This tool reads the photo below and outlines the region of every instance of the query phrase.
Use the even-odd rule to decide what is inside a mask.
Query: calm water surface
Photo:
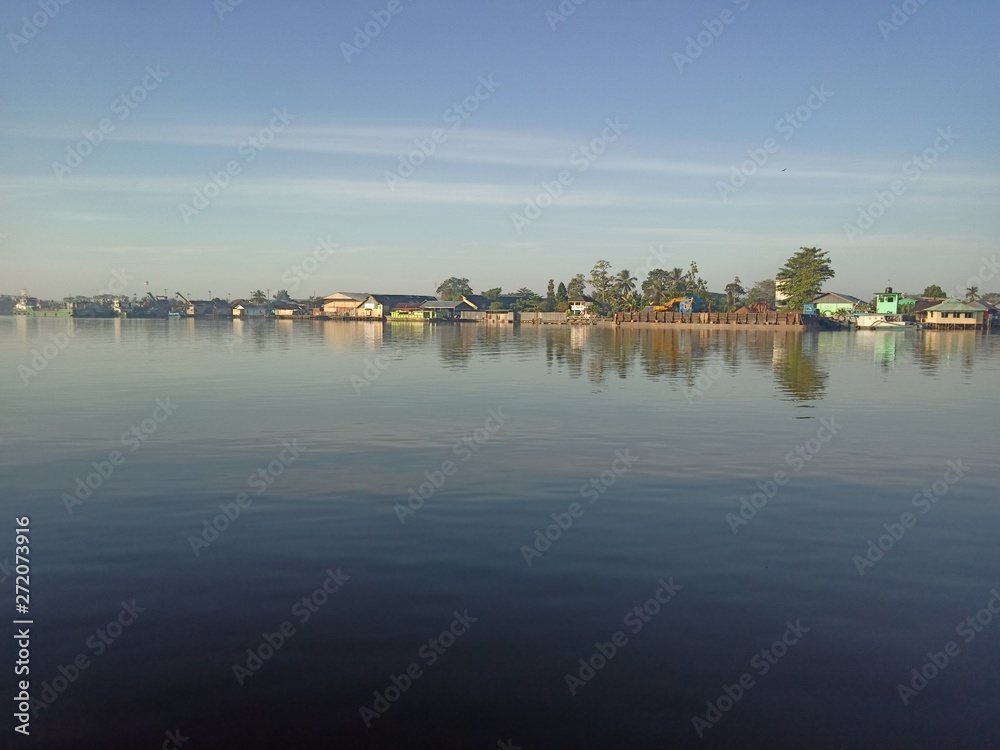
[[[556,327],[504,329],[298,322],[78,321],[0,318],[2,558],[13,564],[15,516],[31,517],[31,688],[38,713],[18,747],[159,748],[178,729],[186,748],[673,748],[994,748],[1000,746],[1000,616],[998,531],[1000,337],[946,332],[831,333],[711,332]],[[7,637],[3,670],[12,695],[13,650]],[[0,587],[12,603],[15,577],[7,575]]]

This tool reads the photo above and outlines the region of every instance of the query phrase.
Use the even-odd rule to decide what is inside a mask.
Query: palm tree
[[[623,297],[634,291],[636,287],[635,283],[637,279],[633,277],[628,269],[623,269],[616,275],[615,282],[616,291]]]
[[[976,295],[979,291],[979,287],[974,285],[968,287],[966,291],[969,297],[969,301],[973,301]]]
[[[651,277],[643,287],[644,294],[648,297],[650,304],[656,305],[660,303],[666,292],[666,285],[663,279],[659,274]]]
[[[622,296],[623,307],[627,310],[634,311],[638,310],[643,307],[644,299],[641,293],[633,289]]]
[[[267,295],[263,290],[257,289],[251,295],[250,301],[254,304],[264,304],[267,300]]]
[[[683,294],[686,289],[685,278],[687,274],[682,268],[676,267],[666,274],[666,281],[668,285],[666,292],[667,296],[674,297]]]

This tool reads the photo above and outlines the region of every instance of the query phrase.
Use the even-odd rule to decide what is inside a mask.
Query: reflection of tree
[[[790,394],[795,400],[814,400],[822,398],[825,394],[828,373],[818,365],[816,348],[803,346],[806,340],[801,333],[788,332],[784,334],[774,334],[773,355],[772,362],[779,388]],[[815,337],[816,333],[807,335]],[[813,339],[808,340],[813,344]]]
[[[627,328],[600,327],[588,329],[585,341],[574,341],[566,327],[546,327],[538,333],[544,338],[545,359],[549,367],[558,369],[564,366],[571,377],[577,378],[584,374],[595,384],[605,384],[610,372],[624,380],[638,366],[641,376],[653,380],[672,380],[691,388],[708,367],[721,366],[732,373],[747,365],[773,370],[779,388],[797,400],[812,400],[824,397],[828,373],[819,366],[814,334],[808,334],[806,339],[800,332],[743,331],[675,328],[670,326]]]
[[[431,325],[425,325],[413,326],[426,331],[425,335],[430,335],[437,339],[439,347],[439,357],[443,366],[453,369],[466,369],[474,351],[477,330],[473,324]]]
[[[876,332],[874,351],[874,359],[876,363],[880,365],[883,372],[889,371],[894,365],[896,357],[896,344],[900,336],[899,332],[889,331]]]
[[[653,329],[634,332],[642,335],[642,344],[639,357],[643,370],[647,376],[652,378],[664,376],[685,377],[691,375],[692,369],[691,365],[692,349],[698,349],[697,344],[692,343],[694,331]]]
[[[606,371],[615,371],[620,379],[625,379],[639,349],[639,341],[632,331],[622,332],[620,328],[606,331],[610,334],[604,341],[605,346],[600,346],[591,356],[589,364],[589,379],[595,383],[603,383]]]

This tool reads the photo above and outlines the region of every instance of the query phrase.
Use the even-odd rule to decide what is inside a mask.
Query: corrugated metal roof
[[[813,304],[834,304],[840,302],[848,302],[852,304],[863,303],[860,299],[851,295],[828,292],[822,294],[813,300]]]
[[[923,312],[935,311],[936,312],[981,312],[985,310],[982,306],[972,305],[959,299],[951,298],[939,304],[924,309]]]
[[[352,300],[363,301],[369,297],[372,293],[366,292],[362,293],[358,292],[335,292],[322,298],[324,299],[333,301],[338,300]]]

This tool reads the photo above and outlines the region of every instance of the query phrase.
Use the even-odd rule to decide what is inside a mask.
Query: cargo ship
[[[46,317],[72,317],[73,313],[73,307],[67,304],[60,307],[45,306],[37,297],[29,296],[26,290],[22,290],[21,294],[13,308],[13,315],[20,315]]]

